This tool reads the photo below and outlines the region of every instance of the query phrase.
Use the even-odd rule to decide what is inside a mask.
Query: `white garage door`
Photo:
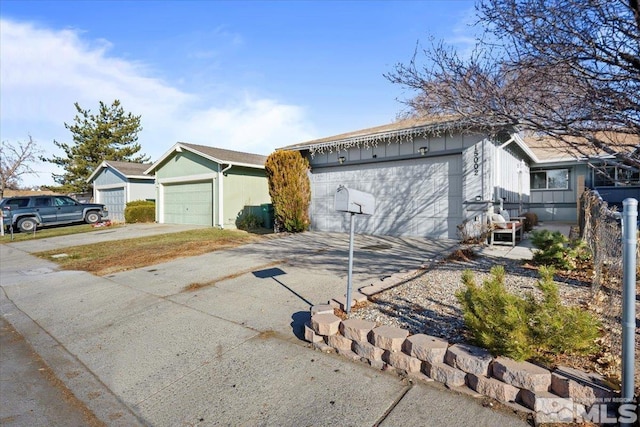
[[[105,204],[107,206],[109,214],[108,218],[113,221],[124,221],[125,195],[125,190],[123,186],[122,188],[104,189],[98,189],[98,197],[99,203]]]
[[[163,185],[163,201],[164,223],[177,224],[187,224],[213,226],[213,185],[211,181],[167,185]]]
[[[341,185],[374,194],[376,201],[376,213],[371,216],[358,215],[356,219],[356,232],[366,234],[439,238],[456,238],[457,227],[462,221],[462,155],[452,155],[439,157],[336,167],[323,169],[314,169],[311,179],[312,185],[311,222],[314,230],[343,232],[349,229],[349,214],[336,212],[334,208],[334,198],[337,187]]]

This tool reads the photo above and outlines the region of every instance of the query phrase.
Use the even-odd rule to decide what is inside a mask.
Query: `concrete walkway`
[[[528,424],[513,415],[483,407],[477,400],[427,383],[412,384],[395,375],[333,355],[313,351],[301,338],[302,324],[309,319],[309,305],[322,303],[345,292],[347,236],[322,233],[306,233],[120,273],[101,278],[77,271],[59,271],[56,265],[27,254],[35,249],[23,243],[0,245],[0,313],[29,343],[55,374],[101,421],[113,426],[240,425],[314,426],[433,425],[484,426]],[[412,270],[450,250],[455,242],[358,236],[356,243],[355,285],[378,280],[402,269]],[[63,240],[43,242],[41,248],[76,244],[67,235]],[[195,291],[184,290],[195,282],[210,284]]]
[[[518,241],[516,246],[511,246],[511,242],[502,242],[494,243],[493,247],[486,246],[482,249],[481,253],[486,256],[490,256],[504,258],[519,260],[529,260],[533,258],[533,245],[530,239],[530,233],[526,233],[522,241]],[[539,223],[539,225],[535,227],[535,230],[543,230],[558,231],[569,238],[571,230],[571,228],[576,225],[572,223],[556,222],[547,222],[545,223]]]

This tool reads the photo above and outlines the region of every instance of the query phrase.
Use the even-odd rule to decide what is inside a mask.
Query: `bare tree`
[[[441,43],[434,43],[420,52],[417,48],[410,63],[397,65],[395,71],[386,75],[390,81],[416,91],[418,95],[405,101],[412,115],[457,115],[469,126],[489,129],[506,125],[529,131],[557,145],[561,142],[566,151],[575,155],[587,157],[605,153],[613,157],[614,163],[622,168],[640,169],[640,9],[638,0],[480,0],[477,6],[478,22],[485,29],[471,56],[463,58],[453,49]]]
[[[37,173],[31,166],[33,162],[37,161],[39,153],[42,152],[29,134],[28,141],[12,143],[5,141],[0,142],[0,198],[3,197],[5,189],[16,187],[19,183],[23,175]]]

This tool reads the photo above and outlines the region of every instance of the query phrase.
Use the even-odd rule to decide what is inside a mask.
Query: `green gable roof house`
[[[538,147],[534,150],[528,145],[529,139],[513,127],[497,125],[491,128],[479,128],[458,118],[448,116],[405,119],[389,124],[287,146],[279,149],[296,150],[309,160],[311,167],[311,229],[319,231],[346,232],[349,226],[348,216],[333,209],[336,188],[341,185],[373,194],[376,200],[374,214],[356,220],[356,232],[365,234],[458,239],[458,225],[465,224],[475,230],[488,221],[488,215],[503,208],[513,217],[528,211],[536,212],[542,221],[577,221],[577,206],[580,190],[593,185],[593,176],[585,161],[558,151],[551,153]]]
[[[93,184],[93,200],[97,203],[105,204],[108,208],[110,220],[125,222],[124,211],[126,203],[137,200],[155,200],[155,186],[154,177],[143,174],[152,164],[105,160],[96,168],[86,181]]]
[[[236,221],[243,215],[252,211],[259,215],[260,205],[270,203],[270,199],[264,165],[266,160],[265,156],[200,145],[178,142],[144,172],[155,177],[156,187],[156,219],[158,223],[189,224],[236,229]]]

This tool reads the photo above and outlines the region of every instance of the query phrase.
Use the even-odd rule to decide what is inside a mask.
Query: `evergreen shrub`
[[[508,293],[504,286],[504,267],[495,265],[490,271],[491,277],[480,286],[476,285],[472,271],[466,270],[462,277],[464,288],[455,294],[463,309],[465,324],[473,336],[475,343],[487,349],[495,356],[506,356],[519,361],[534,358],[543,358],[550,354],[588,354],[596,349],[595,342],[599,335],[600,323],[588,312],[578,307],[566,307],[562,305],[557,286],[553,280],[554,269],[544,267],[540,269],[541,278],[536,285],[543,297],[537,299],[530,293],[524,298]]]
[[[261,217],[255,214],[251,213],[246,213],[239,218],[236,222],[236,225],[238,229],[247,231],[251,230],[255,230],[263,226],[263,221]]]
[[[127,203],[125,209],[124,214],[126,223],[147,223],[155,221],[155,201],[136,200],[138,201],[132,201]]]
[[[590,255],[588,248],[585,242],[581,240],[575,240],[571,241],[559,231],[540,230],[531,233],[531,240],[533,244],[538,250],[534,251],[533,261],[542,265],[551,265],[564,270],[572,270],[576,268],[578,260],[585,260],[589,259]]]
[[[310,224],[309,215],[309,206],[311,198],[310,181],[308,175],[310,167],[308,161],[297,151],[283,150],[272,153],[267,159],[265,165],[269,188],[269,193],[273,204],[275,221],[275,229],[279,231],[296,232],[302,232],[307,230]]]

